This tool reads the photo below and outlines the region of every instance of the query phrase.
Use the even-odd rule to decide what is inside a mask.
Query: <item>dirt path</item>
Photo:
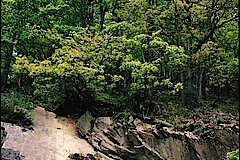
[[[7,138],[2,148],[10,148],[20,151],[21,155],[25,156],[24,160],[69,160],[68,155],[72,153],[81,153],[85,156],[87,153],[96,154],[92,147],[88,144],[86,140],[78,138],[77,134],[75,130],[75,125],[74,120],[67,118],[62,117],[56,118],[54,113],[45,111],[43,108],[39,107],[33,111],[34,119],[34,130],[32,131],[23,132],[21,127],[7,123],[1,122],[1,125],[5,127],[5,128],[8,133]]]

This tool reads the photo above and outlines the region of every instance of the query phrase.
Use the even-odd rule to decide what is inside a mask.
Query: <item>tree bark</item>
[[[61,82],[61,91],[63,95],[64,98],[66,98],[66,83],[65,79],[62,79]]]
[[[100,4],[100,31],[102,31],[104,22],[105,15],[106,11],[106,7],[104,6],[102,5],[104,4]]]
[[[1,86],[3,90],[4,90],[7,84],[8,77],[10,70],[10,65],[12,60],[13,50],[13,46],[11,43],[7,50],[6,63],[4,67],[4,69],[1,75]]]
[[[206,71],[205,73],[206,67],[205,62],[203,62],[203,66],[200,67],[200,70],[199,83],[198,99],[199,102],[203,100],[204,98],[205,100],[205,96],[206,80]],[[207,21],[206,29],[208,30],[210,29],[211,19],[211,15],[213,14],[209,13],[209,15]],[[204,25],[202,28],[202,32],[204,29]],[[208,41],[207,39],[205,43],[209,42]]]
[[[187,88],[187,106],[191,107],[193,102],[193,98],[192,91],[193,87],[192,76],[192,70],[193,66],[191,56],[192,58],[192,52],[191,48],[192,44],[192,37],[189,37],[188,40],[188,54],[190,58],[189,60],[188,67],[189,65],[188,70],[188,78],[187,85],[188,83]]]
[[[203,80],[203,74],[205,70],[204,66],[200,67],[199,83],[199,87],[198,90],[199,88],[198,99],[199,103],[201,101],[203,96],[203,91],[202,93],[203,89],[203,84],[202,86],[203,82],[202,84]]]
[[[181,27],[179,25],[179,19],[176,13],[175,16],[175,25],[177,33],[177,46],[180,47],[181,45]],[[183,68],[181,65],[180,72],[180,79],[181,83],[184,83]],[[184,90],[182,88],[181,93],[182,104],[185,104]],[[177,7],[175,2],[174,1],[175,5],[175,11],[177,11]]]

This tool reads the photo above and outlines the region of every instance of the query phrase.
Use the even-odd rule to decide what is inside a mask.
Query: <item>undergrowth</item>
[[[227,154],[227,160],[239,160],[239,149],[236,150],[228,153]]]
[[[31,112],[34,107],[32,103],[30,102],[30,98],[19,93],[15,91],[8,91],[1,93],[1,121],[12,123],[23,127],[27,127],[31,125],[32,125],[32,117]]]

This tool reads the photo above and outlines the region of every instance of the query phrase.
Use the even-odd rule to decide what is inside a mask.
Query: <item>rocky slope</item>
[[[98,154],[94,159],[99,159],[99,154],[104,155],[104,159],[125,160],[217,160],[226,159],[227,152],[232,151],[239,147],[239,140],[238,121],[230,125],[222,124],[216,126],[208,129],[211,133],[201,135],[197,135],[190,131],[177,131],[170,123],[156,119],[141,119],[138,117],[129,116],[123,119],[115,121],[112,117],[102,117],[94,118],[89,112],[85,112],[78,121],[76,126],[79,136],[86,139],[94,148]],[[195,124],[191,124],[190,126]]]
[[[161,119],[156,119],[123,113],[113,117],[93,117],[90,112],[84,113],[78,120],[75,128],[75,120],[64,117],[56,117],[54,113],[46,111],[39,107],[34,110],[34,125],[33,130],[25,130],[18,126],[7,123],[1,122],[1,126],[5,126],[5,129],[1,128],[1,144],[3,144],[3,148],[1,148],[1,158],[9,160],[19,157],[26,160],[30,160],[34,159],[39,160],[66,160],[70,158],[80,160],[84,159],[87,160],[222,160],[226,159],[226,153],[235,150],[239,147],[239,121],[233,116],[227,114],[219,113],[208,114],[202,119],[198,117],[190,117],[184,120],[182,126],[177,128],[171,124]],[[77,132],[80,137],[85,139],[80,139],[77,135]]]
[[[91,145],[88,144],[85,139],[80,139],[77,135],[75,128],[75,120],[69,118],[61,117],[56,118],[54,113],[46,111],[44,108],[38,107],[33,111],[33,130],[24,130],[24,128],[14,125],[10,123],[1,122],[1,126],[4,126],[7,133],[4,143],[1,150],[1,158],[8,160],[16,159],[16,157],[22,155],[22,159],[27,160],[67,160],[71,158],[67,157],[72,153],[80,153],[86,157],[88,153],[95,154],[95,152]]]

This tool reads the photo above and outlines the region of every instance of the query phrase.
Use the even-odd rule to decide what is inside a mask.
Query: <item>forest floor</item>
[[[51,112],[45,111],[45,108],[37,107],[33,112],[33,130],[29,130],[25,131],[22,127],[17,126],[10,123],[1,122],[1,126],[5,127],[7,133],[7,138],[4,143],[3,148],[10,148],[15,151],[20,151],[20,154],[25,157],[24,160],[34,160],[32,159],[41,160],[69,160],[68,155],[75,153],[80,153],[84,155],[91,154],[96,154],[92,147],[88,144],[86,140],[79,138],[76,132],[75,127],[75,120],[70,118],[60,117],[55,118],[55,114]]]

